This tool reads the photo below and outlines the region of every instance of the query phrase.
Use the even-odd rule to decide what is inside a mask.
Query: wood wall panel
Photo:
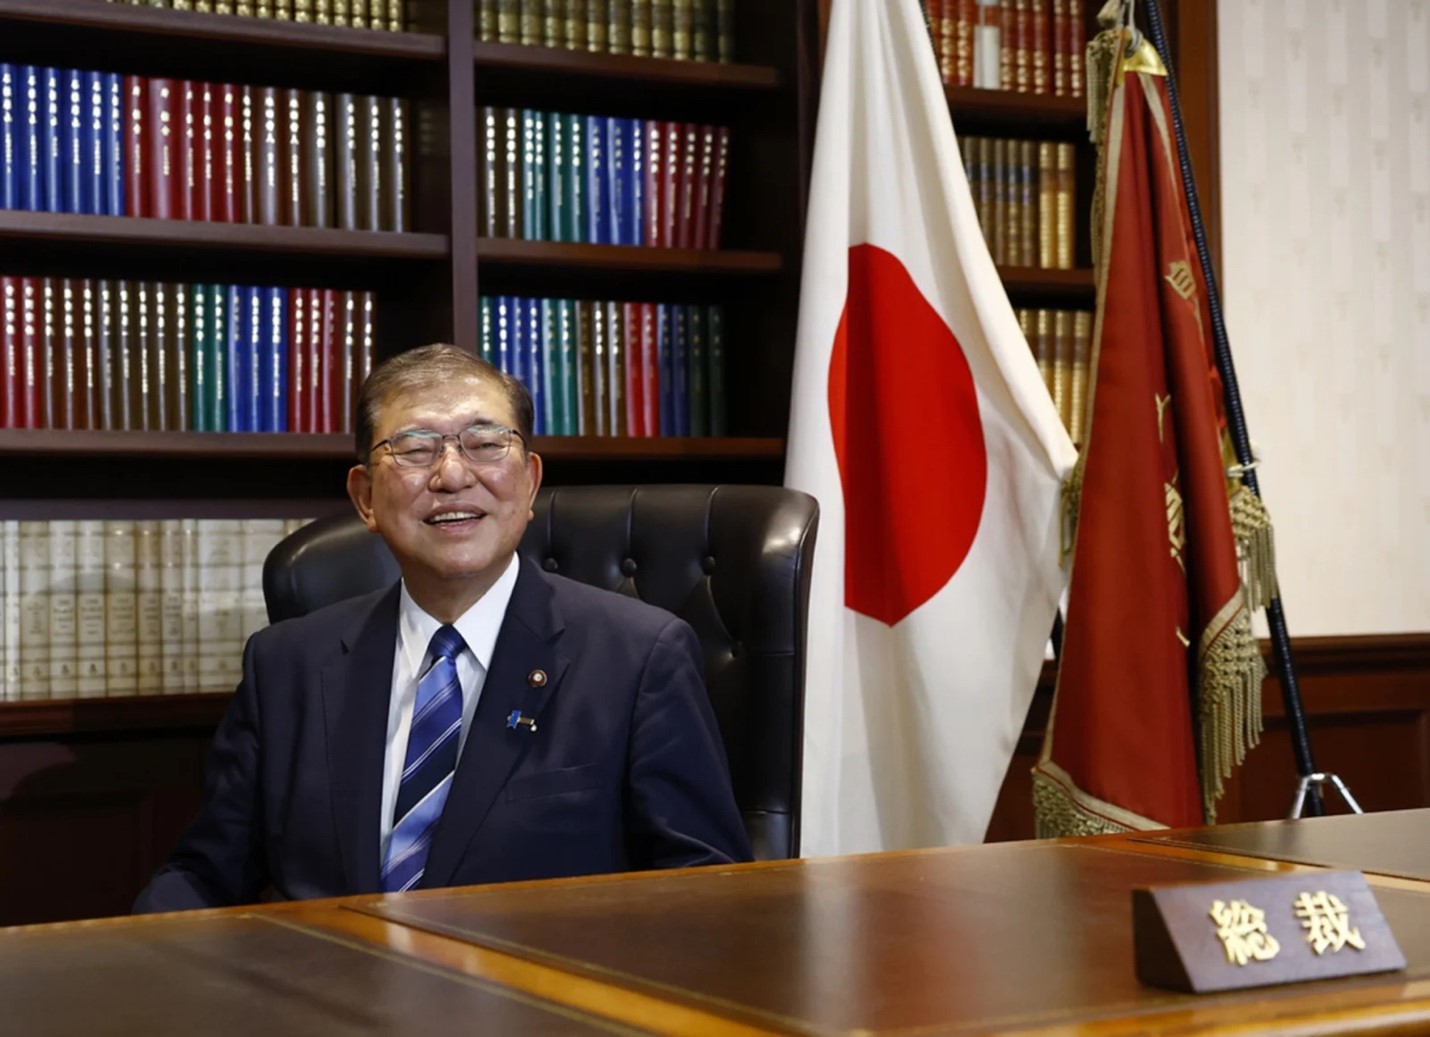
[[[1430,806],[1430,634],[1300,639],[1293,646],[1315,766],[1338,774],[1366,812]],[[1263,685],[1263,708],[1267,723],[1263,740],[1232,779],[1220,806],[1218,820],[1224,823],[1275,819],[1287,815],[1298,782],[1278,682],[1273,676]],[[1050,672],[1038,692],[1005,782],[988,833],[989,842],[1033,838],[1030,769],[1037,761],[1052,696]],[[1348,812],[1334,793],[1327,793],[1328,812]]]

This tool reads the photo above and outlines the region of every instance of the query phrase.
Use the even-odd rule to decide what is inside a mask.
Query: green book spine
[[[560,366],[561,354],[559,338],[559,300],[543,298],[538,300],[541,342],[542,368],[542,396],[545,415],[545,430],[548,435],[566,435],[565,386],[570,375]]]
[[[628,374],[627,340],[622,305],[618,302],[603,302],[595,304],[606,312],[606,343],[607,377],[606,383],[610,415],[610,435],[622,437],[629,435],[626,410],[626,389]]]
[[[536,128],[542,121],[540,114],[529,109],[521,110],[521,187],[523,198],[523,208],[522,237],[528,240],[541,240],[538,230],[538,218],[543,208],[538,191],[538,159],[536,147]]]
[[[493,299],[489,296],[481,296],[478,301],[479,319],[479,355],[488,362],[495,364],[493,353]]]
[[[579,115],[566,115],[562,117],[565,124],[566,166],[566,179],[563,186],[566,197],[563,215],[565,226],[562,240],[572,242],[582,242],[586,240],[585,230],[586,226],[585,168],[586,154],[584,127],[586,119]]]
[[[224,431],[228,429],[227,410],[226,358],[229,334],[228,323],[228,308],[229,288],[219,285],[208,286],[208,333],[205,344],[208,377],[204,405],[209,415],[207,423],[209,431]]]
[[[590,435],[607,436],[616,434],[611,421],[613,409],[612,394],[609,384],[609,363],[607,355],[608,342],[606,321],[607,313],[604,303],[597,301],[583,301],[580,305],[586,309],[583,318],[583,331],[589,326],[589,333],[585,336],[589,345],[587,360],[589,359],[594,411],[594,421]]]
[[[576,365],[580,386],[580,407],[577,433],[582,436],[594,436],[599,434],[603,424],[601,418],[602,411],[598,402],[598,388],[601,383],[594,357],[592,306],[587,300],[574,301],[574,322],[573,329]]]
[[[550,240],[561,242],[574,240],[568,236],[569,222],[566,215],[567,183],[566,161],[567,153],[565,129],[566,117],[556,113],[546,113],[548,172],[546,182],[549,207],[547,228]]]
[[[189,356],[189,394],[192,405],[189,426],[190,430],[203,432],[211,431],[212,414],[209,407],[208,384],[209,377],[207,347],[208,343],[211,299],[212,293],[209,286],[198,285],[192,287],[188,341],[186,345]]]
[[[170,393],[167,429],[178,431],[186,430],[190,423],[192,400],[190,392],[188,343],[190,338],[191,306],[191,290],[189,285],[175,284],[169,286],[170,298],[169,334],[165,342],[164,364],[167,370]]]
[[[711,432],[709,403],[706,311],[701,305],[688,306],[688,338],[690,435],[695,436],[709,436]]]
[[[713,305],[706,310],[706,330],[708,415],[711,436],[729,435],[725,381],[724,311],[722,307]]]
[[[522,147],[522,111],[516,108],[505,108],[500,110],[500,117],[504,122],[504,135],[505,151],[503,197],[506,221],[503,236],[514,239],[523,237],[523,212],[521,151]]]

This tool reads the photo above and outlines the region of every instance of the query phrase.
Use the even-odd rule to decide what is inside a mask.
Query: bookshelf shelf
[[[353,455],[353,438],[346,434],[251,433],[149,431],[0,429],[0,457],[48,455],[56,457],[79,456],[94,458],[182,458],[192,460],[256,459],[261,460],[349,460]]]
[[[761,460],[778,459],[783,456],[784,440],[779,438],[743,437],[712,438],[670,437],[637,438],[617,437],[539,437],[532,448],[544,458],[553,461],[611,461],[680,462],[710,460]]]
[[[625,273],[670,273],[700,276],[716,275],[772,276],[784,270],[784,260],[778,253],[754,251],[678,249],[567,243],[484,237],[477,240],[477,256],[482,267],[562,267],[573,270]]]
[[[144,253],[176,252],[188,255],[198,252],[263,255],[331,260],[441,261],[446,259],[449,251],[447,235],[409,232],[348,231],[322,228],[154,219],[122,216],[99,216],[0,209],[0,241],[46,246],[55,245],[132,249]]]
[[[212,730],[221,718],[232,697],[231,693],[192,693],[177,695],[55,700],[15,701],[0,703],[0,738],[29,738],[148,731]]]
[[[1042,304],[1074,304],[1091,308],[1095,300],[1095,284],[1093,271],[1089,269],[1053,269],[1000,266],[998,272],[1013,303]]]
[[[1038,94],[945,85],[945,93],[955,125],[961,133],[967,131],[1005,130],[1015,125],[1019,134],[1030,132],[1058,132],[1059,136],[1080,134],[1086,140],[1087,100],[1081,97],[1060,97]]]
[[[641,86],[738,93],[767,92],[779,89],[782,82],[778,69],[766,66],[662,59],[498,43],[474,42],[474,54],[476,65],[484,84],[490,82],[513,86],[545,80],[554,74],[561,76],[567,90],[603,82]]]

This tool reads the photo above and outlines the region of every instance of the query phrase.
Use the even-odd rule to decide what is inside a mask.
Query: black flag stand
[[[1261,497],[1231,353],[1223,319],[1217,282],[1206,240],[1205,229],[1190,164],[1174,70],[1157,0],[1144,0],[1149,35],[1167,70],[1167,85],[1182,180],[1197,250],[1205,277],[1216,361],[1224,386],[1226,415],[1243,482],[1257,497]],[[1324,813],[1319,784],[1331,780],[1354,811],[1361,812],[1339,778],[1315,770],[1283,608],[1278,592],[1267,604],[1266,613],[1299,780],[1291,816],[1299,816],[1303,799],[1307,815],[1318,816]]]

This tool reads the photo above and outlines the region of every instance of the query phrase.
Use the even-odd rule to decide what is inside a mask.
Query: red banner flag
[[[1228,481],[1220,380],[1215,367],[1205,288],[1179,172],[1164,70],[1152,47],[1145,43],[1112,72],[1101,145],[1096,229],[1098,300],[1092,367],[1090,428],[1069,495],[1077,512],[1068,604],[1053,714],[1033,784],[1040,835],[1077,834],[1211,823],[1223,782],[1259,737],[1262,664],[1250,627],[1251,602],[1243,584],[1229,494],[1252,496]],[[1100,37],[1121,52],[1126,33]],[[1248,580],[1248,585],[1269,592],[1269,581]]]

